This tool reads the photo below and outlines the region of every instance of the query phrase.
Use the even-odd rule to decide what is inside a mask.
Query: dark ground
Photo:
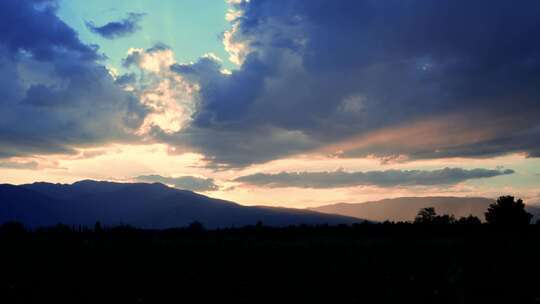
[[[217,303],[410,303],[540,303],[540,284],[538,260],[540,256],[540,226],[534,225],[511,231],[483,225],[458,225],[362,224],[351,227],[299,227],[275,229],[259,227],[213,231],[206,231],[196,228],[159,231],[143,231],[125,227],[93,231],[60,227],[30,232],[14,227],[0,229],[0,303],[199,303],[210,301]]]

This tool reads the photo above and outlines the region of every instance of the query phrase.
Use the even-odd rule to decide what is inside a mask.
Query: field
[[[189,228],[157,231],[139,230],[128,227],[77,229],[61,226],[29,232],[16,225],[4,226],[0,235],[0,303],[198,303],[203,301],[245,303],[402,303],[406,301],[414,303],[540,303],[540,292],[537,260],[540,255],[540,226],[534,225],[509,231],[486,225],[361,224],[352,226],[271,228],[260,226],[208,231],[196,225]]]

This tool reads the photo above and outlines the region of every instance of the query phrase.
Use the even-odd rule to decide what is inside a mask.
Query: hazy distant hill
[[[342,216],[331,215],[303,210],[279,208],[249,207],[226,201],[215,199],[189,191],[174,189],[161,184],[99,182],[87,180],[69,184],[36,183],[18,186],[8,185],[0,185],[0,223],[12,220],[17,220],[31,226],[53,225],[59,223],[71,225],[93,225],[97,220],[106,225],[127,224],[143,228],[164,228],[185,226],[195,221],[199,221],[209,228],[250,225],[260,221],[267,225],[282,226],[297,224],[337,224],[358,222],[358,219]]]
[[[387,220],[394,221],[413,221],[419,209],[429,207],[434,207],[439,214],[452,214],[458,217],[467,216],[471,214],[484,220],[484,214],[488,207],[495,200],[486,198],[475,197],[404,197],[403,198],[387,199],[379,201],[352,204],[342,203],[322,206],[309,209],[319,212],[344,215],[375,221],[383,221]],[[528,207],[528,211],[536,215],[539,213],[539,209],[535,207]]]

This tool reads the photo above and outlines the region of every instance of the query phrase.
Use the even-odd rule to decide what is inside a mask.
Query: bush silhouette
[[[0,234],[10,235],[15,236],[20,236],[26,233],[27,232],[24,226],[21,222],[11,221],[0,225]]]
[[[457,222],[458,224],[469,225],[477,225],[481,224],[481,220],[477,217],[472,215],[470,215],[466,217],[461,217]]]
[[[94,232],[99,233],[100,233],[104,230],[103,229],[100,221],[97,221],[94,226]]]
[[[194,232],[201,232],[205,231],[205,227],[204,226],[201,222],[195,221],[188,226],[188,230]]]
[[[532,219],[533,215],[529,213],[525,209],[525,205],[521,199],[515,200],[514,196],[502,196],[498,198],[496,203],[490,205],[487,212],[485,214],[485,218],[488,223],[491,224],[503,226],[517,226],[528,225]]]

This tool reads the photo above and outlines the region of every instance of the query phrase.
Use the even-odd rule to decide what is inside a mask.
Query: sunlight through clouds
[[[188,122],[194,110],[195,104],[193,95],[198,87],[187,82],[180,76],[169,69],[175,62],[173,51],[166,46],[156,45],[154,48],[146,50],[133,48],[128,51],[127,56],[124,60],[124,65],[128,68],[132,67],[136,69],[136,74],[137,80],[125,83],[125,90],[133,92],[139,97],[141,103],[148,107],[151,111],[138,131],[138,135],[144,135],[151,131],[152,128],[157,126],[163,131],[171,133],[180,131]]]
[[[224,0],[211,6],[200,1],[164,1],[160,3],[98,0],[86,3],[46,1],[41,10],[25,0],[0,4],[7,21],[18,9],[28,26],[0,36],[0,126],[0,182],[21,183],[39,180],[70,182],[82,179],[162,182],[250,205],[308,207],[337,202],[359,202],[390,197],[442,195],[491,197],[511,193],[540,203],[538,125],[538,43],[528,38],[539,32],[534,19],[537,6],[507,8],[501,0],[490,3],[500,15],[485,15],[482,4],[437,4],[365,1],[342,2],[318,0],[260,1]],[[338,183],[324,178],[359,179],[360,173],[400,175],[401,181],[393,183]],[[294,183],[257,183],[241,177],[276,177],[302,177]],[[447,173],[449,167],[463,177],[444,183],[428,183],[434,173]],[[512,14],[524,16],[519,23],[507,22],[504,34],[491,29]],[[424,182],[414,183],[409,175],[424,175]],[[468,31],[453,32],[454,27]]]

